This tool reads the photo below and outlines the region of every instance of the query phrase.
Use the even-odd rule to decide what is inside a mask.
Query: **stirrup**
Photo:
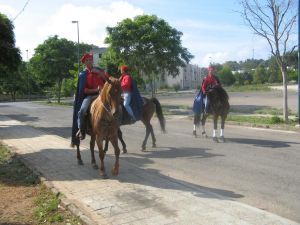
[[[85,138],[85,132],[80,130],[78,130],[77,134],[76,132],[76,138],[77,136],[80,140],[84,140]]]

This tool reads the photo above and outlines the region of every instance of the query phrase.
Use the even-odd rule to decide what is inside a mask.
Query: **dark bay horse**
[[[207,137],[205,129],[205,123],[208,116],[211,115],[213,116],[214,127],[213,134],[213,140],[218,143],[218,139],[216,136],[217,129],[218,117],[221,117],[221,126],[220,135],[219,139],[224,142],[225,141],[224,134],[225,121],[227,117],[230,108],[229,101],[229,97],[227,93],[222,87],[218,85],[210,89],[206,92],[208,99],[209,103],[208,108],[208,112],[206,113],[202,113],[201,126],[202,124],[202,135]],[[193,133],[196,137],[197,135],[196,130],[196,126],[199,126],[200,122],[201,114],[195,114],[194,117],[194,128]]]
[[[92,158],[91,162],[95,169],[97,167],[94,154],[95,141],[96,142],[99,150],[100,166],[100,174],[103,178],[107,178],[105,170],[104,161],[105,153],[103,149],[103,141],[106,140],[111,142],[114,148],[115,156],[115,161],[114,165],[112,169],[112,173],[114,176],[118,175],[119,169],[119,158],[120,150],[118,146],[118,132],[120,125],[120,120],[121,112],[119,106],[121,102],[121,89],[120,80],[112,78],[106,82],[102,90],[100,95],[92,102],[90,109],[90,114],[88,117],[88,126],[87,133],[91,136],[90,145],[91,156]],[[82,164],[81,156],[80,154],[79,145],[77,145],[77,156],[78,162]]]
[[[146,148],[147,141],[149,137],[150,133],[151,134],[152,142],[152,147],[156,147],[156,139],[154,133],[153,128],[150,122],[155,112],[158,118],[162,131],[165,132],[165,119],[163,114],[161,105],[157,98],[153,98],[149,99],[143,96],[144,104],[142,108],[141,121],[145,126],[146,128],[146,134],[144,140],[142,144],[142,150],[144,151]],[[127,152],[126,145],[123,139],[121,130],[119,130],[118,133],[119,140],[121,141],[123,148],[123,152],[125,153]],[[105,151],[109,150],[108,149],[108,142],[106,142],[105,145]],[[121,124],[121,125],[125,125],[129,123],[126,123],[128,122],[123,120]],[[127,114],[125,109],[122,110]]]

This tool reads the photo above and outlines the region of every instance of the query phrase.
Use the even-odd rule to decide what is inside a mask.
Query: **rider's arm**
[[[100,90],[99,85],[97,88],[93,89],[85,88],[84,91],[85,94],[88,95],[98,94]]]

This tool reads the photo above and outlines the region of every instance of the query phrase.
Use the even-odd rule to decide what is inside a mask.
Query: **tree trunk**
[[[286,66],[282,65],[284,66],[281,66],[281,69],[283,81],[283,117],[285,122],[287,123],[288,121],[288,101],[287,84],[287,70]]]
[[[58,83],[58,103],[60,103],[61,94],[62,80],[59,80]]]

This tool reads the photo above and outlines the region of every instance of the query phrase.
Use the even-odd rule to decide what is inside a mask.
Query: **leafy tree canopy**
[[[176,76],[179,72],[179,67],[185,66],[193,57],[189,51],[181,45],[181,39],[182,33],[171,27],[167,22],[162,19],[160,19],[154,15],[142,15],[136,17],[133,19],[126,19],[121,22],[115,27],[107,27],[108,36],[105,41],[109,46],[109,52],[115,54],[115,62],[120,62],[128,64],[132,69],[140,74],[143,74],[149,77],[155,74],[160,74],[163,72]]]
[[[15,45],[15,36],[13,31],[14,27],[12,23],[5,15],[0,13],[0,53],[1,51],[0,58],[0,71],[1,77],[2,79],[8,76],[11,72],[16,71],[18,70],[18,66],[21,64],[21,60],[20,51]]]

